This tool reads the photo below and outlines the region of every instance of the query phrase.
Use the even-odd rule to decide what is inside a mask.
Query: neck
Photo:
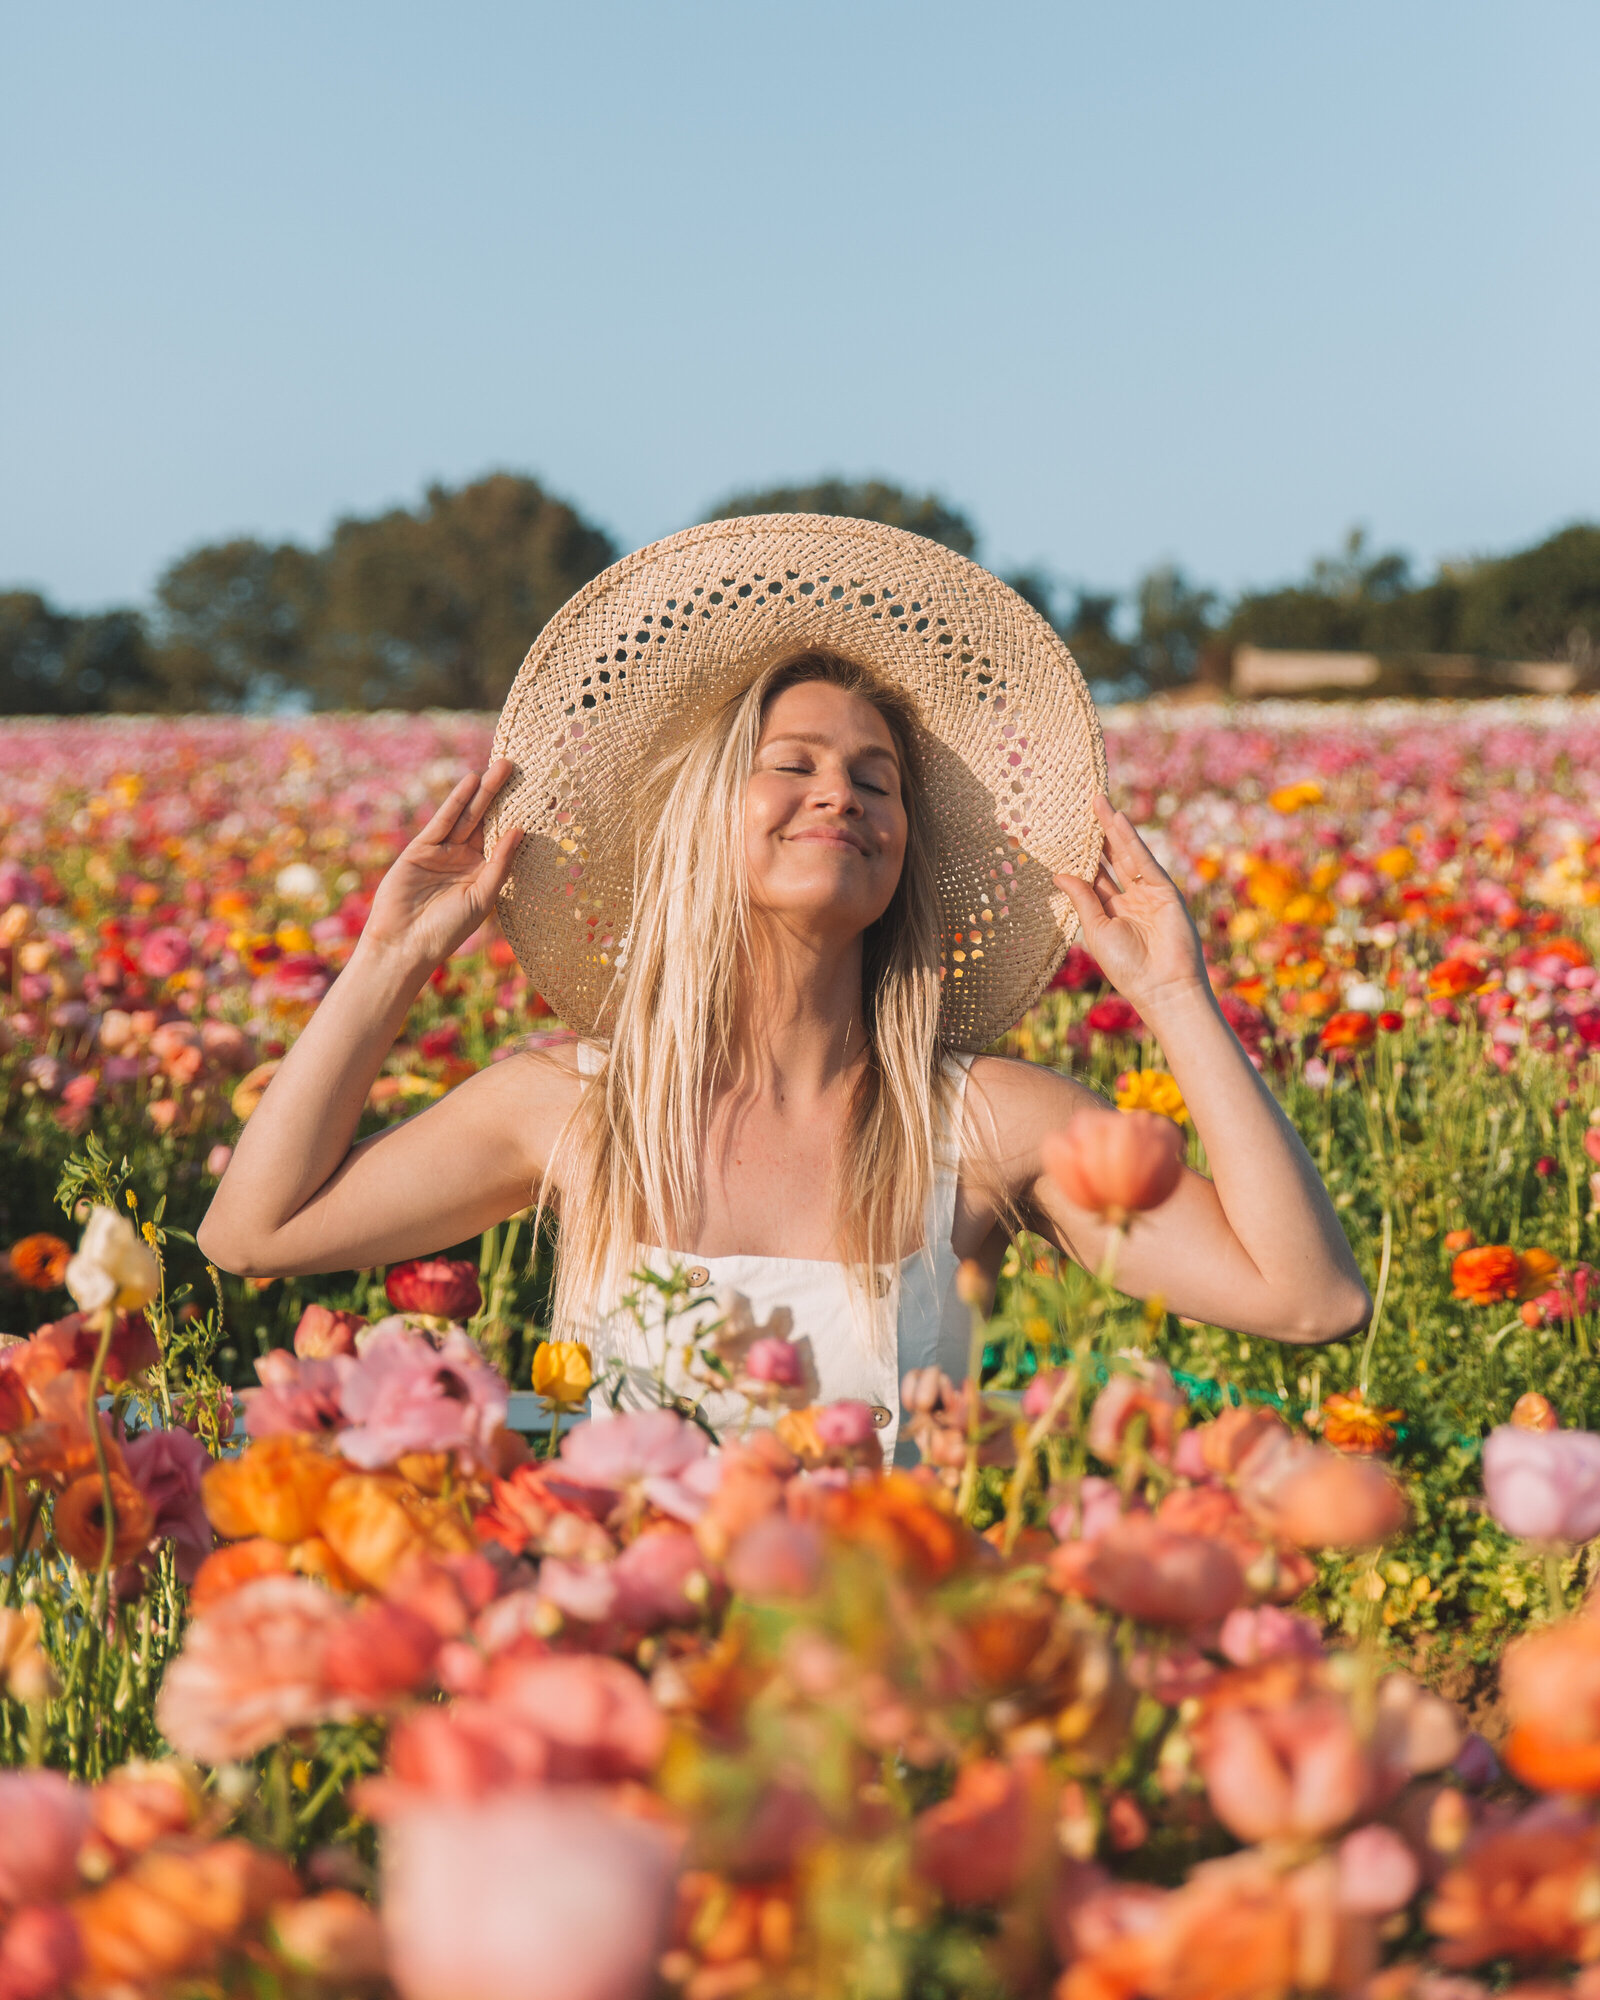
[[[862,1005],[862,948],[859,934],[845,942],[795,935],[775,927],[762,936],[746,998],[740,1008],[736,1063],[748,1088],[793,1104],[819,1100],[858,1062],[867,1045]]]

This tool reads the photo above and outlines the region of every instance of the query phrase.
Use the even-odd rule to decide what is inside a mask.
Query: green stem
[[[982,1361],[986,1324],[981,1308],[975,1303],[969,1306],[970,1321],[967,1390],[970,1399],[968,1412],[966,1456],[957,1501],[957,1511],[969,1523],[976,1494],[982,1415],[981,1386]]]
[[[116,1525],[110,1468],[98,1404],[99,1389],[115,1326],[115,1306],[104,1307],[104,1321],[87,1388],[87,1418],[94,1455],[101,1482],[104,1542],[91,1602],[91,1618],[96,1621],[103,1616],[108,1591]]]
[[[1358,1393],[1364,1402],[1367,1397],[1370,1366],[1376,1337],[1379,1329],[1387,1288],[1391,1264],[1392,1240],[1392,1214],[1386,1207],[1382,1219],[1382,1246],[1377,1286],[1372,1315],[1363,1348],[1358,1378]]]

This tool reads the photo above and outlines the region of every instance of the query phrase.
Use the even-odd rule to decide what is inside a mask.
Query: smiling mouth
[[[830,827],[816,827],[785,837],[793,843],[820,844],[843,848],[868,857],[869,851],[862,840],[845,829]]]

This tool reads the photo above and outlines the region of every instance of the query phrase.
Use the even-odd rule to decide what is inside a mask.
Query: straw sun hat
[[[498,904],[501,927],[529,978],[563,1018],[585,1033],[605,1030],[605,1008],[631,919],[636,800],[654,761],[773,662],[823,648],[861,663],[910,695],[919,717],[920,800],[933,834],[941,911],[942,1039],[956,1050],[984,1050],[1043,993],[1078,928],[1075,914],[1051,873],[1095,874],[1102,839],[1091,801],[1106,779],[1103,739],[1086,685],[1063,641],[1026,601],[980,566],[927,539],[880,524],[818,515],[764,515],[698,525],[626,557],[586,585],[546,625],[521,667],[498,721],[492,750],[516,766],[485,816],[485,853],[509,823],[525,830]]]

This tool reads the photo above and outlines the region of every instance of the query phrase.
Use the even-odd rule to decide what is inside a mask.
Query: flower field
[[[242,1123],[352,948],[376,881],[423,816],[490,742],[484,716],[10,723],[0,737],[0,1474],[0,2000],[233,1993],[447,2000],[896,2000],[924,1995],[1160,2000],[1336,1993],[1414,2000],[1600,1991],[1600,1394],[1592,1358],[1600,1339],[1600,706],[1519,702],[1450,707],[1118,712],[1107,727],[1113,787],[1192,902],[1222,1006],[1318,1160],[1378,1304],[1363,1340],[1307,1351],[1184,1322],[1021,1239],[994,1298],[972,1300],[982,1393],[922,1372],[903,1391],[922,1465],[885,1474],[863,1405],[806,1406],[781,1333],[676,1283],[662,1302],[706,1382],[737,1386],[760,1421],[719,1439],[675,1409],[519,1433],[510,1393],[571,1412],[593,1379],[585,1351],[541,1337],[551,1253],[524,1216],[410,1266],[255,1284],[212,1271],[192,1239]],[[491,926],[435,973],[370,1095],[363,1130],[412,1113],[528,1035],[559,1033]],[[1007,1046],[1079,1073],[1204,1163],[1178,1090],[1137,1016],[1080,949]],[[1067,1134],[1059,1172],[1094,1199],[1095,1150]]]

